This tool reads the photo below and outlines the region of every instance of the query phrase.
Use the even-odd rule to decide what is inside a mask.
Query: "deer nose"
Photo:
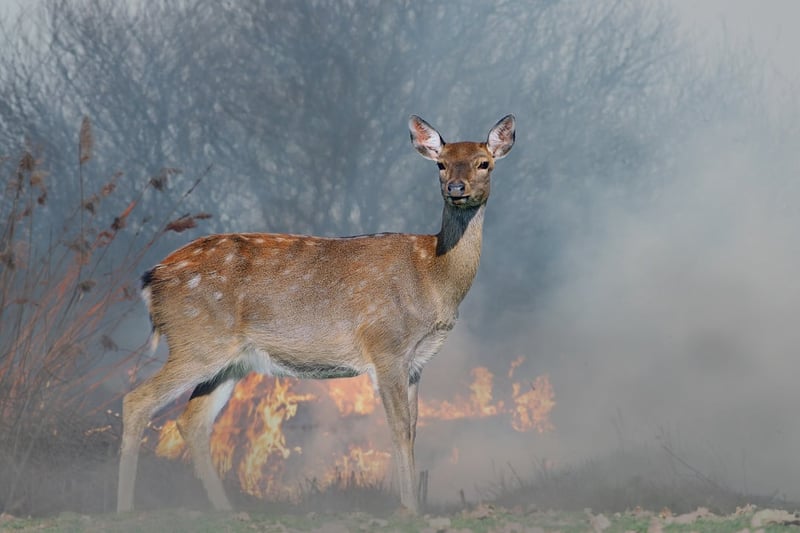
[[[454,196],[464,196],[466,189],[465,183],[462,181],[454,181],[447,184],[447,191],[449,195]]]

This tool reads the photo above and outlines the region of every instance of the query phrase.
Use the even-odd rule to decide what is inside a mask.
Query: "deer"
[[[419,513],[414,454],[418,408],[418,387],[423,366],[436,354],[455,324],[459,306],[471,287],[479,265],[485,209],[490,191],[490,178],[496,161],[506,156],[515,142],[515,116],[507,115],[492,127],[485,142],[445,142],[436,129],[415,114],[408,119],[412,145],[423,157],[436,162],[443,203],[441,230],[436,235],[385,233],[336,238],[274,233],[225,233],[201,237],[174,251],[142,276],[142,294],[152,323],[151,344],[154,350],[163,334],[170,350],[162,367],[123,397],[122,414],[123,429],[120,453],[117,512],[132,511],[139,450],[146,425],[158,410],[192,390],[185,409],[175,423],[188,448],[195,471],[216,511],[233,509],[211,459],[210,438],[214,421],[230,397],[236,382],[252,371],[279,377],[322,379],[369,375],[384,408],[392,445],[394,472],[399,485],[400,505],[411,514]]]

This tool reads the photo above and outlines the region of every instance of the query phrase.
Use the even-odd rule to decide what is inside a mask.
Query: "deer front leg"
[[[416,435],[416,427],[418,415],[418,391],[419,377],[417,374],[416,379],[410,380],[408,390],[408,400],[410,419],[410,426],[412,457],[413,459],[413,454]]]
[[[401,504],[414,514],[418,513],[418,501],[416,489],[416,475],[413,450],[414,433],[409,398],[410,392],[407,373],[381,371],[376,369],[380,395],[385,409],[392,440],[394,461],[399,483]],[[416,408],[414,415],[416,419]]]

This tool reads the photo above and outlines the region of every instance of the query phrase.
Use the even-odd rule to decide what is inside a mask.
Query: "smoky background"
[[[800,258],[795,230],[798,226],[797,104],[792,88],[765,77],[764,59],[750,48],[729,43],[715,54],[700,53],[668,4],[619,1],[442,2],[210,1],[128,2],[61,0],[31,4],[2,25],[0,71],[0,148],[9,156],[31,144],[41,147],[49,176],[47,217],[58,224],[80,187],[73,174],[75,124],[90,116],[94,130],[94,156],[87,171],[98,177],[124,172],[117,189],[132,196],[150,177],[169,174],[169,187],[182,191],[203,174],[200,192],[185,199],[187,209],[214,213],[200,228],[167,237],[147,253],[146,266],[195,236],[218,231],[258,231],[347,235],[385,231],[436,233],[441,209],[434,168],[410,150],[405,123],[410,112],[426,118],[448,140],[483,140],[494,121],[511,111],[518,126],[515,149],[497,165],[485,228],[482,262],[476,282],[460,310],[460,322],[423,375],[420,395],[446,396],[460,390],[477,364],[501,376],[518,355],[526,358],[518,373],[550,375],[556,397],[552,433],[516,435],[508,429],[419,430],[418,452],[440,498],[449,499],[465,484],[479,492],[510,464],[520,473],[547,460],[562,466],[599,459],[626,450],[646,451],[642,465],[609,467],[607,477],[674,475],[686,466],[660,459],[671,450],[695,469],[736,490],[800,499],[794,444],[800,440],[794,413],[799,393],[794,385]],[[104,331],[120,346],[141,346],[150,330],[143,305]],[[462,460],[471,467],[435,475],[446,459],[424,450],[465,444]],[[133,224],[144,227],[169,205],[150,189]],[[125,209],[125,193],[104,204],[110,214]],[[106,385],[116,393],[127,386],[121,378]]]

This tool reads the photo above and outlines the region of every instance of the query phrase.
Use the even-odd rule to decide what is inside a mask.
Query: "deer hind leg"
[[[230,377],[224,377],[220,379],[216,378],[198,385],[195,389],[186,408],[177,421],[178,430],[189,448],[196,476],[200,479],[214,508],[218,510],[232,510],[231,505],[227,497],[222,483],[217,473],[212,460],[210,445],[210,438],[214,421],[230,397],[237,379]]]
[[[117,507],[118,513],[133,510],[134,491],[139,451],[143,432],[154,413],[187,390],[195,383],[187,374],[183,366],[178,363],[176,358],[169,358],[163,367],[124,397],[122,410],[123,430],[119,470]]]
[[[170,355],[162,368],[125,396],[123,400],[123,431],[119,471],[117,507],[118,513],[133,510],[135,484],[139,450],[143,433],[153,414],[191,388],[212,378],[220,372],[221,368],[211,360],[204,362],[182,350],[177,350],[171,346]]]
[[[376,369],[380,395],[385,409],[392,440],[395,468],[398,477],[400,492],[401,504],[414,514],[418,513],[418,501],[416,489],[416,475],[413,448],[413,431],[411,427],[411,412],[409,404],[409,375]]]

